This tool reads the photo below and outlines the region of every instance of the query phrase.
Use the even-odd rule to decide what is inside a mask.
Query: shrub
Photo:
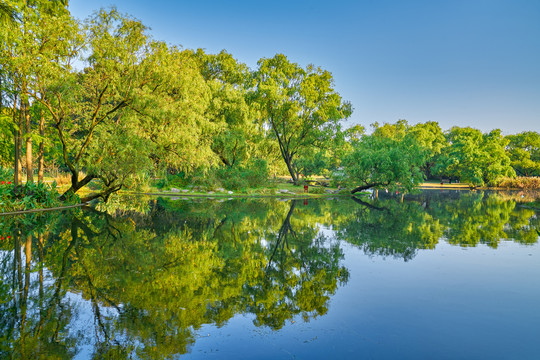
[[[0,167],[0,181],[6,181],[4,182],[10,181],[12,180],[14,176],[14,172],[12,168],[6,168]]]
[[[540,189],[540,177],[518,177],[514,178],[504,177],[497,181],[494,185],[498,187],[508,188],[527,189],[532,189],[536,190]]]
[[[5,212],[26,210],[40,208],[47,208],[64,205],[59,199],[60,195],[56,188],[56,182],[51,185],[40,183],[32,183],[16,186],[10,182],[2,181],[0,183],[0,211]],[[76,196],[68,200],[68,203],[76,203],[80,201]]]
[[[308,192],[314,194],[322,194],[326,193],[326,188],[325,188],[321,186],[309,186],[309,188]]]
[[[228,167],[224,166],[217,168],[208,170],[204,169],[197,170],[188,174],[181,172],[174,174],[168,174],[154,183],[158,188],[169,189],[174,187],[179,188],[185,187],[191,185],[207,190],[214,190],[218,188],[223,188],[229,190],[237,190],[251,188],[257,188],[267,185],[268,181],[268,166],[266,161],[261,159],[251,159],[244,164]]]
[[[217,178],[224,188],[230,190],[237,190],[249,188],[257,188],[262,186],[267,182],[268,176],[268,170],[267,161],[260,159],[253,160],[249,160],[245,166],[222,167],[217,170],[216,173]]]

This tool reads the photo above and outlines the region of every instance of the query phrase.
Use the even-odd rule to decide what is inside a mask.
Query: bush
[[[16,186],[10,182],[2,181],[0,183],[0,211],[5,212],[26,210],[40,208],[47,208],[64,205],[59,199],[60,195],[56,188],[56,182],[51,185],[40,183],[32,183]],[[67,201],[70,203],[76,203],[79,201],[77,196]]]
[[[181,188],[191,184],[206,190],[214,190],[218,188],[223,188],[229,190],[238,190],[252,188],[256,188],[267,185],[268,179],[268,166],[266,161],[261,159],[248,160],[245,164],[229,167],[223,166],[215,169],[207,170],[198,170],[192,173],[188,174],[181,172],[177,174],[169,174],[155,183],[158,188],[162,188],[169,189],[173,187]]]
[[[528,189],[532,189],[536,190],[540,189],[540,177],[518,177],[514,178],[504,177],[497,181],[493,186],[507,188]]]
[[[0,167],[0,181],[4,181],[6,182],[11,181],[14,177],[14,172],[12,168],[6,168]]]
[[[249,188],[257,188],[266,184],[268,177],[268,169],[267,162],[261,159],[249,160],[245,166],[224,167],[217,170],[216,175],[223,188],[230,190],[237,190]]]
[[[322,194],[326,193],[326,188],[325,188],[321,186],[309,186],[308,192],[314,194]]]

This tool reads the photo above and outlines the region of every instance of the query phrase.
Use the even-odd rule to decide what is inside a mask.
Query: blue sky
[[[305,65],[313,64],[333,72],[336,90],[353,105],[355,111],[345,126],[359,123],[367,127],[374,122],[384,123],[406,118],[411,124],[436,120],[444,130],[454,126],[472,126],[485,132],[497,128],[508,134],[529,130],[540,131],[540,0],[405,0],[263,1],[105,0],[71,0],[69,4],[73,16],[83,19],[99,8],[114,5],[122,12],[138,18],[150,28],[153,38],[193,49],[202,48],[211,53],[226,50],[239,60],[254,69],[258,59],[283,53],[292,61]]]

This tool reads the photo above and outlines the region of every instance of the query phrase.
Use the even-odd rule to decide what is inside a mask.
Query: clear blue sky
[[[329,1],[307,0],[242,1],[228,0],[199,1],[171,0],[71,0],[69,4],[73,16],[83,19],[99,8],[114,5],[122,12],[138,18],[150,28],[155,39],[193,49],[202,48],[213,54],[224,49],[254,70],[258,59],[283,53],[291,60],[304,65],[311,63],[333,72],[336,90],[354,106],[354,113],[345,125],[391,122],[406,118],[411,124],[436,120],[444,130],[454,126],[470,126],[486,131],[499,127],[506,135],[528,130],[540,131],[540,0],[339,0]]]

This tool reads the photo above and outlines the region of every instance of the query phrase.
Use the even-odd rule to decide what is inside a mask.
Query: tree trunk
[[[297,177],[292,165],[291,158],[288,156],[284,156],[284,159],[286,163],[287,167],[293,181],[294,185],[299,185],[298,177]]]
[[[231,163],[225,158],[223,154],[219,154],[220,159],[223,163],[225,165],[228,167],[231,167]]]
[[[377,186],[384,185],[381,183],[372,183],[370,184],[369,184],[357,187],[351,191],[351,194],[354,194],[360,191],[364,190]]]
[[[384,207],[380,207],[373,205],[358,198],[354,196],[351,196],[351,199],[355,202],[370,209],[389,212],[389,209]]]
[[[65,192],[61,195],[60,200],[65,201],[69,195],[75,194],[76,192],[89,183],[96,177],[92,175],[86,175],[85,178],[80,181],[78,179],[78,174],[75,169],[75,171],[72,171],[71,182],[71,187]]]
[[[87,196],[83,198],[81,198],[81,202],[84,203],[89,202],[95,199],[101,198],[104,202],[107,202],[111,194],[120,190],[121,190],[122,186],[123,185],[118,185],[111,188],[106,189],[106,190],[99,193],[94,193]]]
[[[17,114],[17,108],[16,106],[17,100],[15,97],[13,108],[13,119],[15,127],[14,128],[14,147],[15,145],[14,154],[14,185],[17,186],[21,185],[20,160],[20,152],[21,146],[20,148],[21,137],[22,113],[20,110]]]
[[[24,106],[24,112],[26,123],[26,161],[27,179],[27,183],[34,183],[33,174],[33,164],[32,149],[31,126],[31,120],[28,100],[26,100]]]
[[[13,181],[16,188],[19,184],[19,150],[18,135],[18,131],[14,126],[14,175],[14,179]],[[16,122],[14,118],[14,122],[16,125]],[[14,107],[14,112],[15,110],[15,105]],[[15,114],[14,117],[16,116]]]
[[[39,146],[38,163],[38,182],[41,183],[43,182],[44,172],[44,121],[44,117],[43,112],[41,112],[39,130],[39,132],[41,139]]]

